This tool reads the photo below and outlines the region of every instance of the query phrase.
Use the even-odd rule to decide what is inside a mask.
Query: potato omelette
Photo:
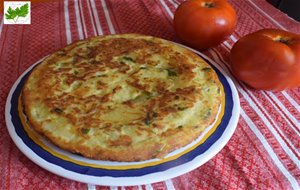
[[[213,68],[193,52],[169,41],[154,37],[135,34],[120,34],[94,37],[72,43],[49,56],[35,67],[27,79],[22,91],[22,102],[25,114],[29,124],[34,130],[62,149],[93,159],[126,162],[147,160],[154,158],[162,158],[167,154],[192,142],[210,125],[214,122],[220,106],[222,97],[221,84]]]

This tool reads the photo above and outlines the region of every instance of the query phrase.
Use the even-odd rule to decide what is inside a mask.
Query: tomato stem
[[[212,8],[216,5],[214,3],[210,2],[205,2],[203,6],[207,8]]]
[[[274,41],[286,44],[288,45],[290,43],[290,39],[281,37],[279,36],[280,37],[276,37],[274,40]]]

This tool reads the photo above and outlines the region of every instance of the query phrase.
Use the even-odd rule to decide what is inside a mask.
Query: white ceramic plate
[[[217,118],[213,124],[195,141],[189,145],[173,152],[169,154],[163,159],[156,159],[140,162],[115,162],[92,160],[61,150],[34,132],[26,123],[26,119],[23,115],[19,99],[23,85],[30,72],[40,61],[34,64],[21,75],[12,87],[7,99],[5,112],[7,128],[11,137],[19,149],[30,159],[38,165],[51,172],[66,178],[82,182],[100,185],[115,186],[121,186],[147,184],[161,181],[181,175],[194,169],[200,166],[209,160],[219,152],[226,144],[234,132],[238,121],[240,105],[237,91],[232,81],[220,67],[210,59],[201,53],[195,52],[200,56],[206,60],[216,71],[223,86],[224,99]]]

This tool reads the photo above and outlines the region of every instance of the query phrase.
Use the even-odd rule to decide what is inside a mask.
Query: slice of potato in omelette
[[[88,158],[115,161],[138,161],[161,157],[174,150],[189,144],[199,136],[215,119],[221,102],[220,83],[214,70],[202,59],[190,51],[171,42],[154,37],[135,34],[124,34],[95,37],[73,43],[49,56],[42,63],[35,67],[25,83],[22,93],[22,101],[28,121],[33,129],[61,148]]]

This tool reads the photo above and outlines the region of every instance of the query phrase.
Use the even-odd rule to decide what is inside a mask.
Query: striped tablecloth
[[[138,33],[151,35],[179,42],[174,33],[172,26],[173,13],[182,0],[84,0],[52,1],[33,3],[31,9],[31,25],[3,25],[3,14],[0,15],[0,152],[0,189],[123,189],[157,189],[162,190],[167,189],[186,190],[201,189],[300,189],[300,88],[279,92],[257,91],[249,88],[232,77],[228,63],[230,49],[237,40],[244,35],[262,28],[278,28],[291,31],[300,34],[300,24],[276,9],[263,0],[229,0],[236,10],[238,15],[238,24],[234,33],[220,45],[203,52],[221,66],[234,81],[239,92],[241,108],[240,117],[236,131],[227,145],[212,159],[197,169],[176,178],[151,184],[129,187],[107,187],[90,185],[62,178],[51,173],[36,165],[21,153],[11,139],[6,128],[4,113],[6,99],[11,86],[21,73],[38,60],[45,56],[74,41],[92,36],[99,35],[121,33]]]

